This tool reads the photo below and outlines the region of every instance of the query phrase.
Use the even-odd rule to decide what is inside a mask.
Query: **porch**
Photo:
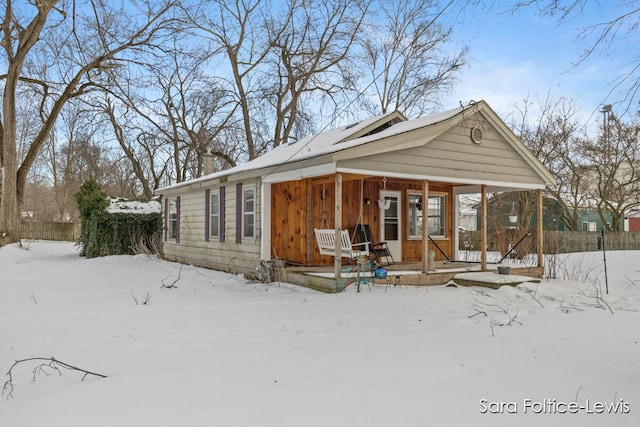
[[[279,272],[279,279],[285,282],[295,284],[330,293],[340,292],[348,287],[358,285],[358,280],[361,286],[371,285],[394,286],[430,286],[443,285],[452,281],[457,274],[473,272],[492,272],[498,274],[498,267],[509,267],[509,274],[539,278],[543,277],[543,268],[534,263],[509,259],[500,263],[494,262],[488,262],[483,270],[481,262],[453,261],[436,261],[433,269],[423,273],[421,262],[403,262],[384,267],[387,272],[386,278],[376,278],[373,269],[361,268],[354,262],[350,264],[343,264],[339,277],[335,275],[333,266],[290,266],[282,268]],[[477,285],[483,286],[482,282]],[[490,283],[485,285],[491,287]]]
[[[370,123],[360,123],[310,140],[304,144],[322,146],[321,155],[312,158],[306,145],[300,145],[289,159],[300,158],[299,162],[278,167],[261,178],[262,211],[261,260],[279,260],[297,266],[286,269],[285,281],[336,292],[355,281],[353,267],[341,256],[331,256],[327,250],[320,251],[314,230],[334,231],[334,242],[343,240],[345,231],[351,238],[351,243],[384,244],[394,264],[389,270],[389,277],[398,284],[426,285],[447,283],[457,272],[498,270],[487,258],[488,244],[488,219],[487,200],[490,194],[517,191],[532,191],[537,219],[533,224],[530,216],[520,224],[510,220],[509,247],[528,234],[534,238],[535,246],[526,252],[536,255],[535,266],[522,266],[530,274],[542,275],[542,189],[555,181],[544,167],[485,103],[474,104],[470,108],[429,118],[408,121],[395,114]],[[478,260],[468,265],[450,261],[460,259],[460,196],[475,194],[480,196]],[[369,231],[365,240],[357,237],[363,226]],[[506,247],[497,249],[506,253]]]
[[[388,271],[386,280],[374,279],[374,282],[395,285],[441,285],[450,281],[458,272],[497,272],[499,266],[510,265],[513,274],[542,278],[543,272],[540,242],[541,224],[536,224],[537,232],[519,227],[512,230],[510,244],[517,244],[520,239],[530,236],[536,244],[532,255],[539,254],[535,262],[525,263],[518,259],[493,257],[487,251],[487,244],[481,244],[473,261],[459,261],[465,258],[458,249],[460,245],[459,224],[459,196],[475,192],[481,194],[482,216],[481,242],[487,242],[487,193],[492,190],[513,191],[518,189],[480,185],[468,185],[452,182],[438,182],[397,177],[388,178],[384,176],[336,173],[331,175],[274,183],[268,186],[271,205],[265,230],[270,237],[269,246],[263,248],[272,260],[277,259],[287,266],[278,278],[287,282],[329,292],[339,292],[356,281],[358,275],[370,278],[371,272],[358,267],[356,261],[320,253],[314,230],[322,227],[325,231],[340,229],[338,233],[347,233],[352,242],[385,242],[390,251],[392,265],[386,266],[388,259],[379,259]],[[363,241],[357,238],[356,228],[365,225],[370,231],[369,238]],[[537,190],[537,210],[541,209],[541,191]]]

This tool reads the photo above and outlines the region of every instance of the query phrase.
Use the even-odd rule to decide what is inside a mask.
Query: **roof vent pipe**
[[[204,170],[204,174],[207,175],[211,174],[215,172],[214,159],[214,157],[210,151],[206,151],[204,155],[203,154]]]

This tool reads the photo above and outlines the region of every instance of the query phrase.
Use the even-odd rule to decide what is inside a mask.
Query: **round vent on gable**
[[[479,144],[481,143],[483,138],[483,134],[481,129],[477,127],[473,127],[471,130],[471,138],[474,143]]]

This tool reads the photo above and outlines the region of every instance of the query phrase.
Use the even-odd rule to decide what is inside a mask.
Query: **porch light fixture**
[[[378,202],[380,209],[388,210],[389,209],[391,204],[391,200],[389,199],[379,199]],[[385,191],[386,189],[387,178],[385,176],[383,179],[383,190],[381,191]]]
[[[518,219],[517,212],[515,209],[515,204],[516,203],[512,202],[512,209],[509,215],[509,220],[511,224],[516,223]]]
[[[385,209],[386,210],[390,208],[391,200],[389,199],[385,199],[387,200],[380,199],[379,201],[378,199],[378,204],[381,209]]]

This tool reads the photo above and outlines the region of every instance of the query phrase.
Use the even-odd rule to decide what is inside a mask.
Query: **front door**
[[[380,241],[385,241],[395,261],[402,261],[401,222],[401,192],[397,191],[390,191],[384,190],[380,192],[380,200],[385,202],[380,202],[380,216],[381,220]]]

